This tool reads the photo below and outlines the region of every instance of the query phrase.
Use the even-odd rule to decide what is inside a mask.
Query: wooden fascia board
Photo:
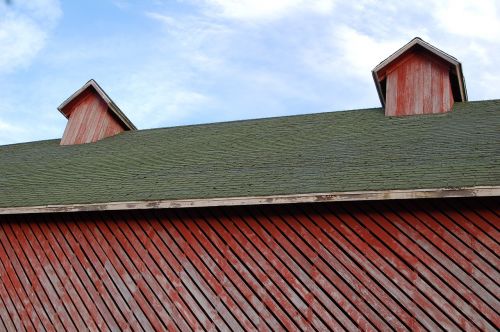
[[[372,74],[375,84],[377,91],[382,107],[385,107],[385,98],[383,94],[382,87],[376,71],[374,70],[373,69]]]
[[[431,45],[419,38],[414,38],[414,39],[384,60],[372,70],[376,72],[382,69],[387,65],[393,61],[407,51],[416,45],[418,45],[422,47],[446,61],[455,66],[461,63],[457,59],[446,53]]]
[[[500,186],[482,186],[480,187],[427,189],[401,190],[363,191],[318,193],[287,195],[280,195],[245,197],[212,198],[202,199],[162,200],[144,201],[110,202],[83,204],[53,205],[18,207],[0,208],[0,215],[18,214],[55,213],[90,211],[105,211],[179,208],[256,205],[310,203],[321,202],[357,201],[380,200],[411,199],[434,198],[483,197],[500,196]]]
[[[466,88],[465,79],[463,73],[462,65],[459,61],[457,65],[456,64],[457,77],[459,85],[459,87],[463,100],[461,101],[468,101],[467,89]]]
[[[88,82],[84,84],[81,88],[76,91],[62,103],[56,108],[64,115],[62,111],[67,105],[83,92],[88,88],[91,86],[93,86],[97,92],[101,95],[101,97],[107,104],[109,102],[109,98],[106,94],[102,95],[99,91],[100,89],[102,92],[102,89],[98,88],[98,86],[94,80],[89,80]]]

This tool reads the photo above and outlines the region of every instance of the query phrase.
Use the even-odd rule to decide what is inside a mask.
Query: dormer
[[[373,69],[372,73],[381,103],[384,108],[386,116],[400,116],[443,113],[451,111],[454,102],[468,101],[461,63],[458,60],[417,37],[383,61]]]
[[[107,137],[115,135],[124,131],[137,129],[132,123],[94,80],[90,80],[81,88],[72,95],[57,108],[68,120],[60,145],[71,145],[95,142]]]

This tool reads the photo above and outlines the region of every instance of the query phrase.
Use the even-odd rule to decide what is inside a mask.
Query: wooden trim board
[[[361,191],[281,195],[242,197],[210,198],[196,199],[164,200],[117,202],[110,202],[79,204],[53,205],[0,208],[0,214],[6,215],[11,214],[50,213],[66,212],[120,210],[179,208],[223,206],[254,205],[283,204],[347,201],[382,200],[405,199],[438,198],[467,197],[477,197],[500,196],[500,186],[483,186],[482,187],[450,188],[401,190],[365,191]]]

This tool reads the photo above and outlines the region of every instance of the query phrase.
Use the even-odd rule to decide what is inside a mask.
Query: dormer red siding
[[[456,59],[437,49],[419,38],[416,38],[381,63],[372,71],[379,95],[387,116],[397,116],[444,113],[452,110],[454,101],[466,101],[467,97],[460,63]]]
[[[62,145],[69,145],[95,142],[127,130],[135,130],[136,128],[111,100],[97,84],[95,81],[91,80],[86,84],[59,107],[59,109],[64,116],[69,119],[60,143]]]

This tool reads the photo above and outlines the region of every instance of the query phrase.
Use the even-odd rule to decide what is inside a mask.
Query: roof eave
[[[478,187],[454,188],[442,188],[399,190],[361,191],[281,195],[262,196],[195,199],[164,200],[117,202],[111,202],[80,204],[34,206],[0,208],[0,215],[25,214],[79,212],[88,211],[111,211],[156,209],[231,206],[258,205],[310,203],[329,202],[386,200],[405,199],[444,198],[477,197],[495,197],[500,196],[500,186],[476,186]]]

